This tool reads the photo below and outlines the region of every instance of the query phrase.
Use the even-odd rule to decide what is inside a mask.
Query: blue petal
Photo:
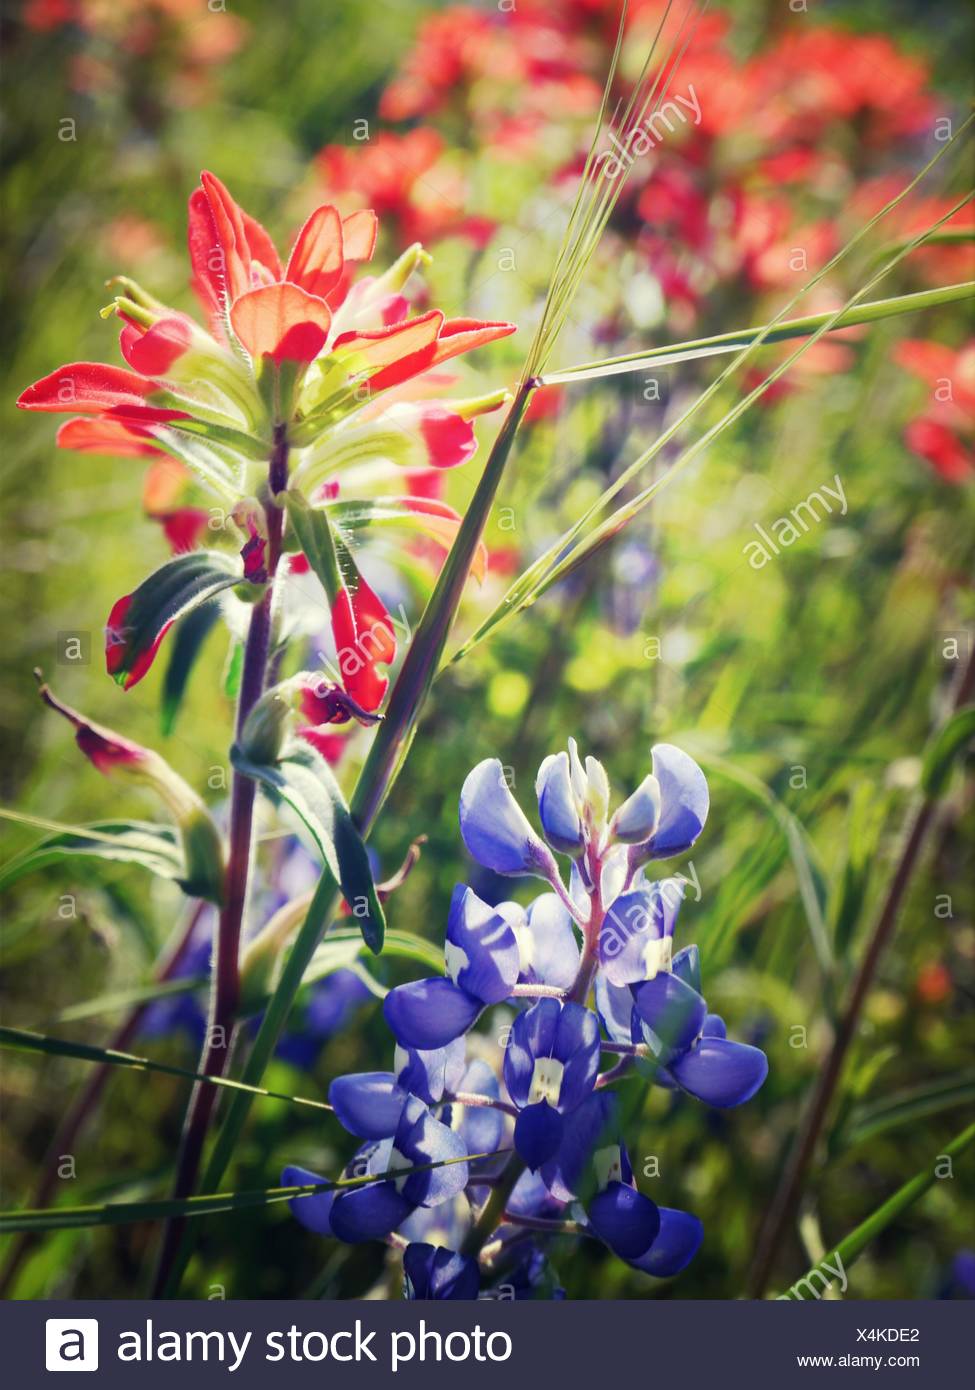
[[[760,1049],[714,1036],[701,1038],[700,1043],[671,1065],[671,1071],[682,1088],[707,1104],[720,1108],[732,1108],[750,1099],[762,1085],[768,1072],[767,1058]]]
[[[383,1002],[383,1011],[387,1022],[399,1044],[421,1050],[440,1049],[457,1039],[471,1027],[482,1010],[483,1004],[443,976],[425,980],[415,981],[391,990]]]
[[[459,1118],[451,1123],[463,1139],[469,1154],[491,1153],[501,1147],[505,1124],[505,1115],[501,1111],[490,1106],[451,1106],[452,1115],[455,1109]],[[481,1095],[493,1099],[500,1098],[500,1085],[491,1067],[484,1060],[474,1059],[466,1071],[456,1089],[462,1092]],[[478,1172],[491,1171],[494,1165],[487,1160],[483,1160]]]
[[[503,1062],[503,1075],[508,1092],[515,1105],[521,1107],[527,1104],[536,1058],[551,1056],[560,1009],[559,1001],[546,997],[517,1017],[513,1023]]]
[[[449,975],[459,987],[486,1005],[498,1003],[507,998],[518,978],[520,963],[519,947],[515,934],[505,917],[487,904],[469,887],[456,885],[452,897],[447,924],[445,955]]]
[[[666,958],[655,943],[672,936],[686,886],[686,879],[672,877],[656,882],[646,883],[618,897],[608,910],[599,937],[600,963],[608,979],[615,985],[634,984],[651,977],[669,959],[669,946]]]
[[[340,1076],[332,1081],[327,1095],[339,1121],[350,1133],[366,1139],[381,1139],[394,1135],[407,1094],[397,1083],[392,1073],[375,1072]]]
[[[689,945],[681,950],[673,957],[672,972],[697,992],[701,993],[701,972],[699,948],[695,945]]]
[[[631,1263],[644,1272],[659,1278],[671,1277],[680,1273],[691,1261],[700,1247],[703,1237],[703,1226],[699,1219],[691,1213],[669,1208],[659,1208],[660,1229],[649,1251]]]
[[[403,1264],[407,1298],[413,1300],[471,1300],[477,1298],[480,1287],[480,1275],[477,1261],[443,1248],[427,1244],[411,1243],[404,1252]]]
[[[513,1191],[506,1204],[506,1210],[515,1215],[528,1216],[559,1217],[563,1212],[565,1201],[551,1192],[542,1175],[525,1170],[519,1177]]]
[[[594,1232],[622,1259],[632,1261],[646,1254],[660,1230],[660,1215],[656,1204],[635,1189],[616,1181],[612,1181],[589,1201],[587,1211],[589,1222]]]
[[[504,1079],[512,1100],[520,1108],[528,1103],[535,1063],[539,1059],[551,1057],[560,1062],[563,1068],[557,1107],[563,1111],[574,1108],[592,1088],[598,1069],[600,1045],[598,1020],[591,1011],[573,1002],[562,1004],[557,1000],[545,997],[515,1019],[504,1059]]]
[[[461,1089],[460,1083],[466,1066],[466,1042],[462,1036],[443,1047],[425,1050],[397,1045],[394,1060],[397,1082],[402,1088],[430,1105],[438,1104],[445,1093]]]
[[[727,1035],[727,1029],[724,1020],[720,1016],[713,1014],[708,1014],[702,1028],[702,1037],[711,1037],[724,1039]]]
[[[649,774],[634,792],[618,808],[613,818],[611,829],[615,838],[624,843],[637,843],[647,840],[657,827],[661,803],[661,790],[656,778]]]
[[[700,1033],[707,1011],[704,998],[677,976],[670,973],[660,973],[652,980],[634,986],[632,990],[636,1010],[652,1035],[648,1040],[656,1055],[668,1058],[674,1054],[684,1052]]]
[[[446,1166],[410,1174],[396,1183],[411,1206],[434,1206],[451,1198],[464,1189],[469,1178],[469,1165],[455,1160],[466,1159],[468,1152],[462,1137],[435,1118],[425,1106],[411,1096],[405,1104],[393,1143],[393,1167],[402,1159],[404,1167],[446,1162]]]
[[[571,784],[568,754],[563,751],[545,758],[539,769],[535,785],[539,808],[539,813],[545,837],[552,849],[575,856],[582,848],[584,843],[581,819]]]
[[[542,1175],[554,1192],[565,1200],[583,1194],[587,1184],[595,1184],[595,1171],[591,1166],[594,1155],[600,1150],[619,1143],[619,1105],[617,1096],[610,1091],[604,1090],[592,1094],[566,1118],[565,1128],[556,1166],[550,1171],[547,1167]]]
[[[564,1111],[574,1109],[592,1090],[598,1071],[600,1052],[599,1023],[594,1013],[580,1004],[570,1002],[563,1005],[558,1021],[552,1056],[563,1063],[564,1069],[559,1098],[559,1108]]]
[[[461,791],[459,811],[461,833],[469,852],[478,862],[500,874],[538,874],[545,878],[556,869],[550,852],[534,831],[515,800],[505,780],[502,765],[498,759],[485,759],[468,774]]]
[[[521,949],[521,975],[527,982],[544,984],[562,989],[570,989],[579,970],[580,954],[571,916],[555,893],[545,893],[534,900],[528,908],[526,925],[519,934]]]
[[[400,1225],[412,1211],[414,1204],[403,1195],[391,1181],[380,1181],[337,1194],[331,1210],[331,1222],[333,1233],[340,1240],[353,1244],[369,1240],[382,1239]]]
[[[595,989],[595,1001],[597,1012],[607,1037],[611,1041],[628,1044],[636,1040],[642,1040],[642,1033],[634,1034],[634,1020],[639,1023],[634,1007],[632,993],[628,987],[611,985],[601,969],[596,976]]]
[[[666,858],[683,852],[694,843],[706,822],[709,806],[709,796],[705,775],[694,759],[673,745],[657,744],[651,750],[653,771],[661,790],[661,814],[651,844],[653,858]]]
[[[288,1204],[292,1213],[302,1226],[317,1234],[330,1237],[334,1234],[331,1225],[330,1216],[336,1194],[333,1190],[298,1198],[291,1199]],[[281,1185],[285,1187],[310,1185],[326,1181],[322,1177],[308,1170],[294,1166],[288,1166],[283,1171],[281,1177]]]
[[[554,1156],[558,1152],[563,1132],[563,1122],[561,1114],[546,1101],[542,1100],[521,1110],[516,1121],[514,1133],[515,1148],[530,1170],[535,1171]]]

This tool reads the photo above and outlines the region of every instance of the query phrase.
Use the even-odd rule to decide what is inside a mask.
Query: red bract
[[[421,127],[403,133],[383,132],[359,146],[327,145],[317,158],[327,188],[374,208],[382,219],[391,218],[398,224],[398,240],[404,245],[417,240],[428,244],[445,235],[462,235],[481,247],[489,239],[496,225],[492,219],[467,214],[467,181],[456,162],[447,158],[444,139],[432,129]]]
[[[372,712],[380,706],[389,682],[377,673],[376,665],[390,665],[396,656],[396,641],[390,616],[384,604],[366,582],[360,578],[354,593],[344,587],[340,589],[333,603],[331,618],[337,653],[337,660],[346,690],[363,709]]]
[[[947,482],[959,484],[975,477],[975,456],[948,426],[929,416],[922,416],[909,423],[905,430],[905,442],[909,449],[927,462]]]
[[[106,415],[124,420],[161,422],[189,418],[188,412],[155,407],[147,403],[163,389],[159,384],[118,367],[98,363],[80,362],[66,365],[28,387],[20,396],[17,403],[23,409],[63,413]]]
[[[126,625],[126,619],[132,600],[132,594],[127,594],[117,600],[110,611],[105,630],[106,638],[105,654],[107,672],[127,690],[137,684],[149,670],[164,637],[172,624],[167,622],[157,634],[151,646],[139,653],[134,661],[123,671],[129,656],[129,631]]]
[[[904,340],[895,350],[896,360],[906,369],[928,385],[930,396],[926,410],[906,426],[904,437],[907,447],[924,460],[947,482],[958,484],[975,477],[975,455],[972,448],[972,438],[975,433],[975,338],[957,350],[938,343],[920,340]]]

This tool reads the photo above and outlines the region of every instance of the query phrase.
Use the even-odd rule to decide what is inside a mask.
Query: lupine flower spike
[[[518,806],[496,758],[483,761],[468,775],[460,795],[460,828],[466,846],[478,863],[500,875],[541,877],[547,889],[526,907],[510,901],[491,906],[466,885],[455,887],[447,919],[444,975],[395,987],[385,997],[383,1012],[396,1041],[394,1070],[339,1077],[328,1094],[341,1125],[364,1142],[347,1171],[385,1174],[426,1152],[468,1159],[436,1170],[442,1177],[430,1182],[386,1177],[355,1192],[295,1199],[291,1209],[309,1230],[350,1241],[385,1237],[405,1247],[404,1282],[408,1298],[498,1297],[499,1281],[518,1297],[559,1296],[558,1282],[543,1256],[544,1232],[576,1231],[601,1241],[618,1258],[656,1278],[674,1277],[691,1261],[705,1235],[697,1216],[659,1205],[639,1189],[621,1132],[622,1118],[612,1081],[633,1066],[650,1082],[721,1108],[739,1106],[756,1093],[767,1075],[767,1060],[759,1048],[727,1040],[724,1022],[705,1005],[697,946],[673,952],[673,934],[688,880],[678,873],[655,882],[645,876],[649,863],[683,854],[695,843],[708,817],[708,791],[703,772],[691,757],[669,744],[651,749],[651,770],[614,812],[605,768],[569,747],[544,759],[536,781],[541,835]],[[482,1015],[502,1004],[516,1011],[498,1049],[473,1028]],[[493,1183],[509,1193],[493,1230],[482,1229]],[[322,1181],[302,1169],[290,1168],[283,1182]],[[601,1054],[614,1054],[612,1069],[600,1073]],[[450,1246],[424,1237],[450,1231]]]

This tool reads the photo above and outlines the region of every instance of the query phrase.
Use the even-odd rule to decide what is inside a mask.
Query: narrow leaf
[[[258,763],[251,760],[236,745],[231,754],[233,765],[239,772],[260,782],[274,797],[287,803],[300,818],[312,836],[334,880],[338,882],[359,923],[363,939],[375,954],[382,950],[385,927],[384,912],[377,894],[365,846],[339,788],[325,760],[305,742],[293,738],[286,745],[283,753],[275,763]]]
[[[390,1179],[397,1180],[416,1173],[464,1162],[472,1162],[511,1152],[507,1149],[443,1160],[428,1164],[390,1170],[386,1172],[312,1184],[208,1194],[181,1199],[163,1199],[126,1203],[112,1203],[0,1212],[0,1234],[71,1229],[203,1216],[232,1211],[259,1208],[305,1196],[331,1191],[351,1189]]]
[[[108,861],[138,864],[158,876],[179,882],[185,875],[185,864],[177,832],[171,827],[136,821],[104,821],[85,826],[59,826],[49,835],[11,860],[0,869],[0,889],[8,887],[19,879],[67,856],[92,857]]]
[[[161,696],[160,721],[163,734],[168,736],[172,733],[186,693],[190,676],[207,637],[219,618],[220,608],[217,602],[207,602],[188,614],[179,624],[171,646],[169,660],[164,678]]]
[[[572,384],[638,371],[650,367],[669,366],[736,351],[757,342],[762,346],[807,336],[828,323],[830,332],[975,297],[975,280],[957,284],[865,303],[846,310],[837,319],[833,313],[820,313],[758,327],[744,329],[576,365],[546,374],[539,379],[539,385]],[[938,240],[936,233],[927,240]]]
[[[196,1072],[141,1056],[64,1039],[54,1038],[32,1031],[0,1026],[0,1048],[49,1054],[95,1063],[158,1073],[278,1100],[328,1111],[333,1108],[324,1102],[285,1094],[246,1084],[230,1078]]]
[[[731,782],[766,808],[782,832],[794,870],[811,942],[821,969],[827,975],[831,973],[834,963],[832,951],[825,923],[826,888],[824,875],[814,860],[814,851],[804,828],[799,820],[761,779],[725,760],[699,751],[696,756],[704,767]]]
[[[965,752],[975,735],[975,705],[969,705],[958,710],[934,736],[925,754],[922,775],[922,786],[928,797],[937,797],[943,794],[955,762]]]
[[[110,674],[128,689],[139,680],[152,662],[154,651],[168,627],[185,614],[214,598],[218,594],[243,580],[239,559],[220,552],[203,550],[174,557],[145,579],[126,599],[116,603],[107,636],[107,654]]]
[[[923,1196],[936,1180],[938,1165],[933,1157],[927,1166],[889,1198],[886,1202],[835,1246],[829,1258],[834,1265],[838,1257],[844,1272],[848,1269],[869,1243]],[[937,1157],[958,1157],[975,1139],[974,1123],[941,1149]],[[802,1301],[802,1297],[797,1291],[800,1285],[816,1288],[808,1282],[811,1277],[823,1277],[817,1264],[778,1298],[791,1301]]]
[[[837,1149],[851,1148],[867,1141],[880,1134],[911,1124],[915,1124],[945,1110],[975,1105],[975,1072],[969,1072],[905,1090],[868,1105],[859,1106],[852,1110],[838,1138]]]

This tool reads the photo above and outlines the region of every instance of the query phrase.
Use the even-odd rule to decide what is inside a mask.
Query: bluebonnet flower
[[[491,906],[464,884],[453,889],[445,936],[445,974],[399,986],[386,993],[383,1012],[397,1043],[392,1070],[336,1078],[328,1092],[338,1120],[364,1143],[345,1172],[376,1177],[371,1184],[293,1201],[294,1214],[312,1231],[350,1241],[379,1238],[404,1251],[404,1279],[408,1297],[513,1297],[562,1296],[558,1281],[538,1245],[547,1235],[582,1234],[599,1240],[617,1257],[653,1277],[672,1278],[694,1257],[704,1233],[694,1214],[659,1205],[639,1191],[624,1143],[612,1081],[634,1066],[649,1081],[720,1107],[738,1106],[759,1090],[768,1068],[761,1049],[728,1040],[723,1020],[707,1010],[697,947],[674,951],[674,931],[690,879],[678,873],[654,882],[646,876],[650,863],[683,853],[694,844],[708,817],[708,792],[703,772],[689,755],[666,743],[651,749],[651,770],[614,812],[605,768],[569,747],[544,759],[536,782],[541,836],[519,808],[497,759],[484,760],[467,777],[460,798],[460,827],[468,851],[486,868],[501,875],[541,877],[547,888],[526,906],[511,900]],[[515,1010],[502,1055],[474,1026],[484,1012],[502,1005]],[[304,1169],[290,1168],[284,1182],[316,1181]],[[600,1058],[615,1053],[615,1064],[600,1075]],[[565,879],[557,858],[569,860]]]
[[[578,1004],[544,997],[515,1019],[504,1057],[504,1081],[518,1113],[514,1135],[516,1149],[531,1169],[535,1170],[559,1149],[563,1131],[563,1116],[572,1112],[591,1093],[598,1073],[600,1046],[598,1019],[592,1012]]]
[[[403,1254],[403,1266],[406,1297],[411,1300],[476,1299],[480,1288],[480,1271],[477,1261],[443,1248],[424,1243],[410,1243]]]
[[[458,884],[454,891],[448,918],[445,953],[448,976],[418,981],[391,991],[384,1001],[384,1014],[399,1043],[414,1048],[439,1048],[466,1033],[486,1006],[506,1000],[519,977],[520,961],[517,939],[511,925],[501,913],[489,907],[469,888]]]

